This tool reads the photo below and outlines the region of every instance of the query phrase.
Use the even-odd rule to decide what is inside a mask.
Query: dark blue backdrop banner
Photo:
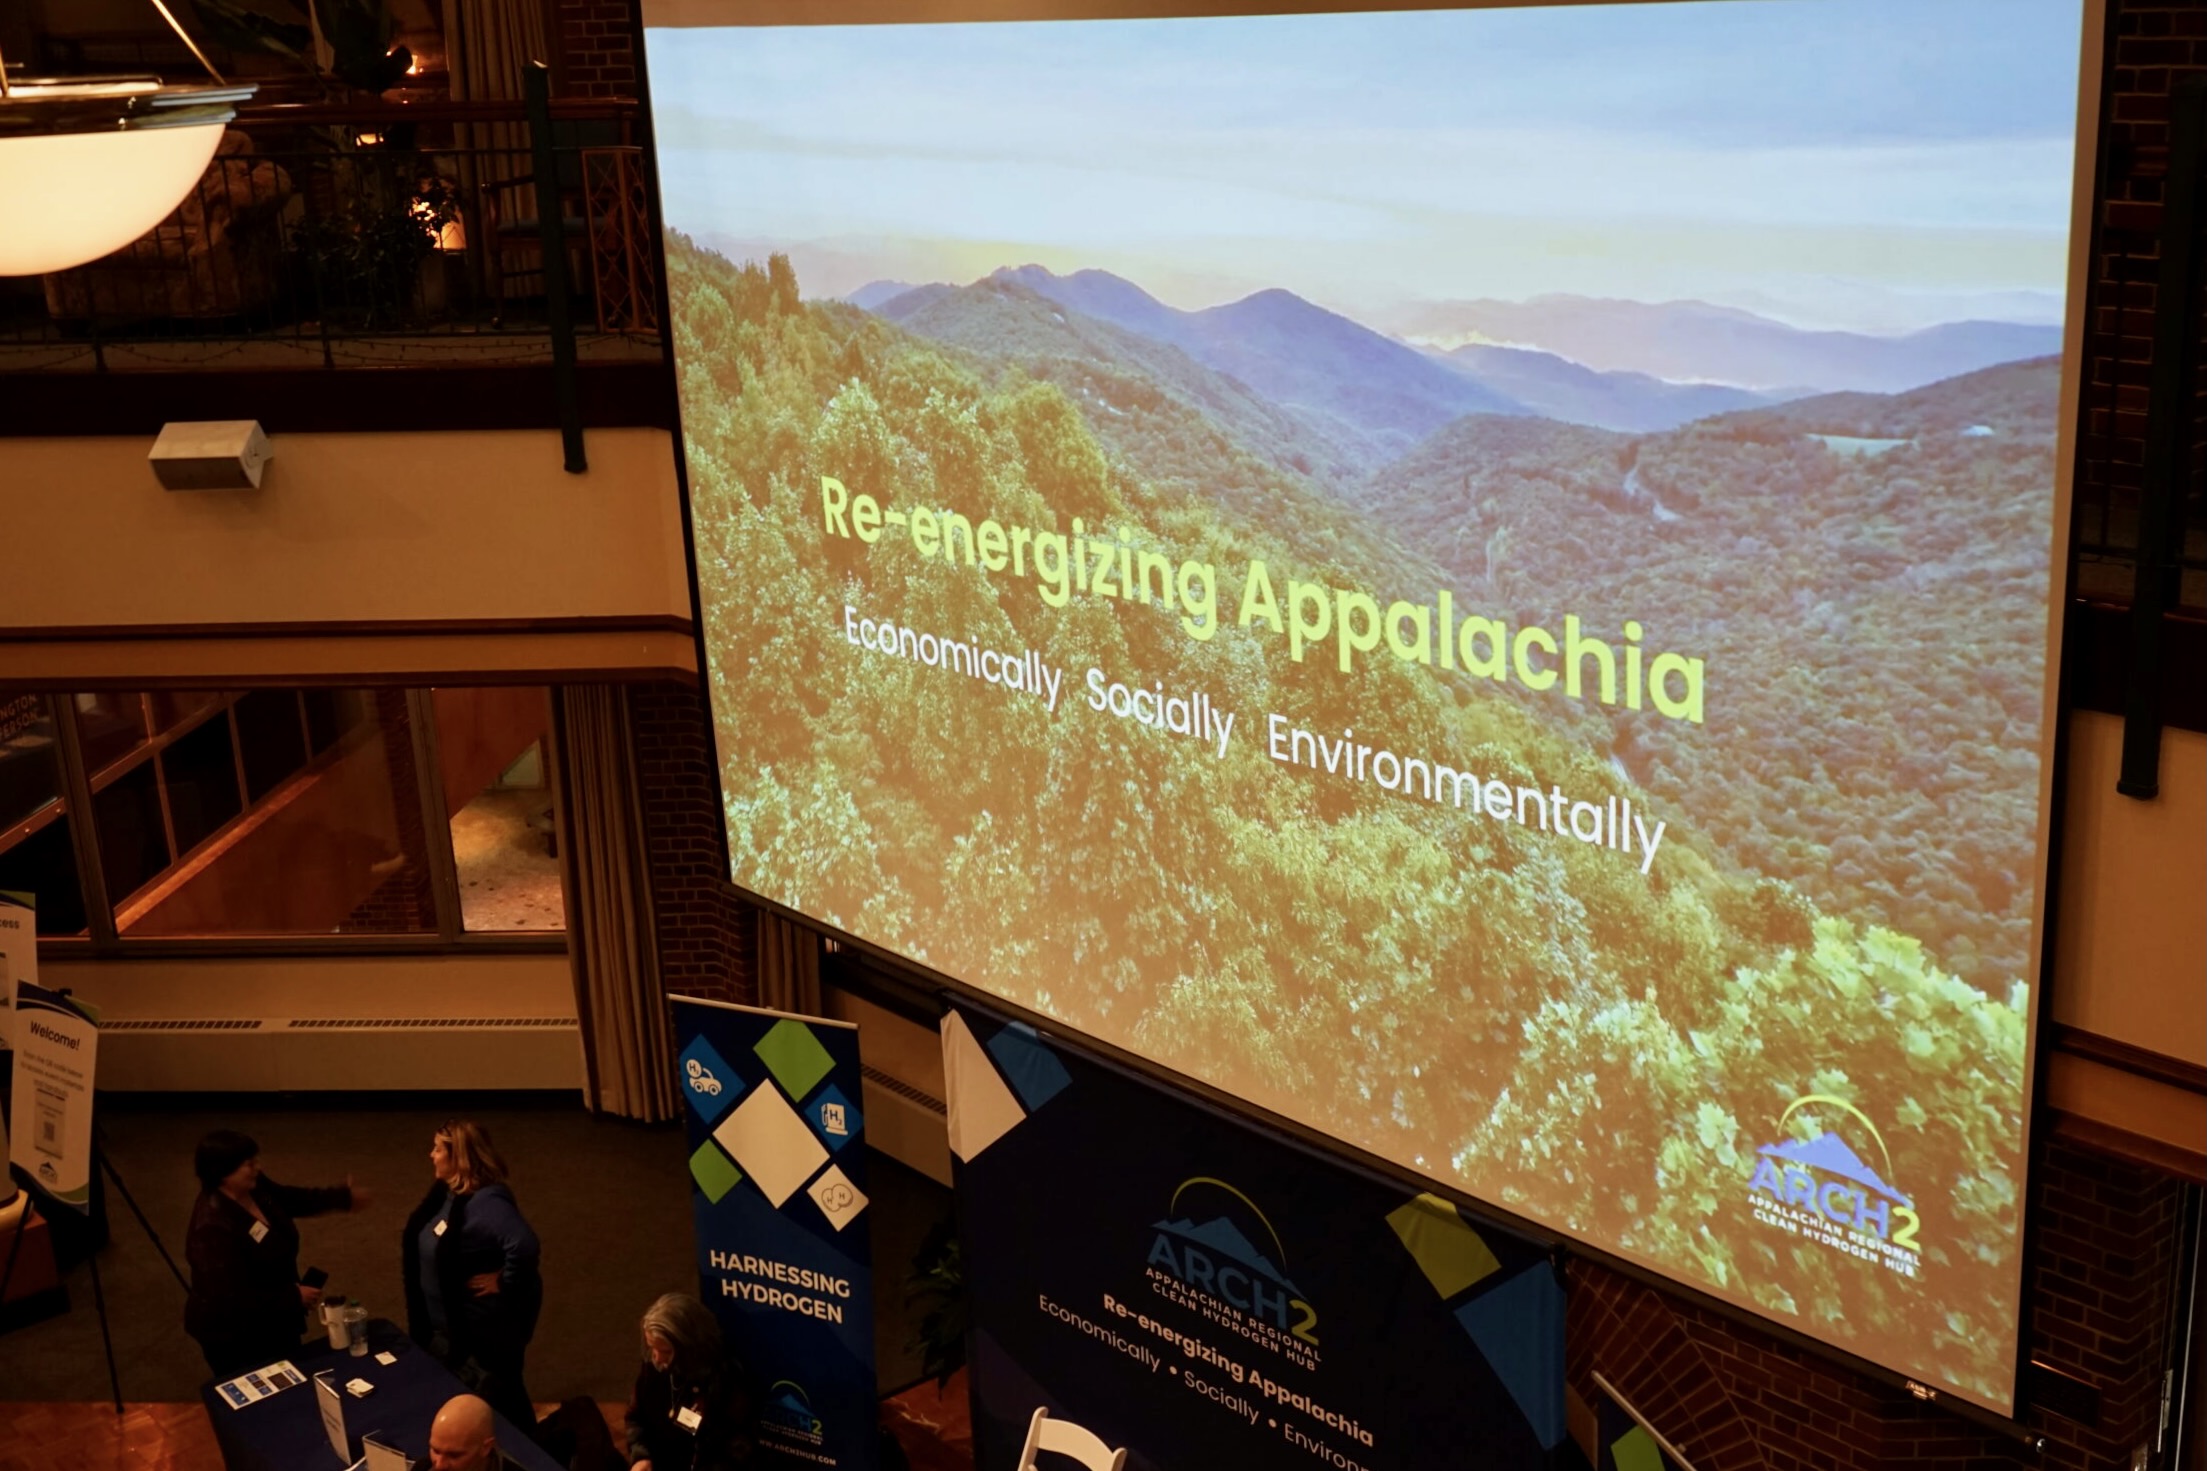
[[[1206,1471],[1218,1467],[1390,1471],[1473,1465],[1498,1471],[1550,1466],[1564,1437],[1564,1298],[1554,1266],[1539,1245],[1466,1217],[1452,1204],[1325,1157],[1027,1027],[961,1003],[943,1023],[960,1228],[972,1302],[976,1433],[979,1471],[1013,1468],[1037,1408],[1093,1432],[1145,1471]]]
[[[856,1030],[847,1024],[679,997],[674,998],[678,1079],[685,1100],[702,1298],[713,1307],[730,1345],[743,1357],[764,1392],[760,1447],[773,1462],[873,1471],[877,1415],[860,1062]]]

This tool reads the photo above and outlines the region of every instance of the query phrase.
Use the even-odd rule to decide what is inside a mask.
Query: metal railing
[[[224,368],[349,367],[549,361],[554,303],[546,298],[545,240],[564,240],[568,289],[578,353],[585,361],[656,359],[661,350],[646,180],[632,102],[579,102],[553,109],[549,178],[540,196],[536,145],[522,103],[416,103],[364,109],[279,104],[240,113],[196,188],[163,223],[122,251],[65,272],[0,280],[0,373]],[[548,235],[539,218],[539,197],[556,209],[557,224]]]

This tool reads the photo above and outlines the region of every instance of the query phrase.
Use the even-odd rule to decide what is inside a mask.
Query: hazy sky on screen
[[[2065,281],[2081,0],[1704,0],[1700,3],[1164,21],[651,30],[648,41],[667,215],[674,227],[750,247],[792,248],[807,294],[839,294],[875,278],[966,281],[1006,263],[1118,270],[1177,306],[1198,307],[1279,285],[1369,320],[1411,302],[1563,292],[1654,300],[1691,297],[1737,303],[1808,325],[1893,330],[1967,315],[2054,322]]]

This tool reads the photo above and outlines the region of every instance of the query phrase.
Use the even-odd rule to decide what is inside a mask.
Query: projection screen
[[[2077,307],[2071,256],[2088,17],[2080,0],[1761,0],[1384,12],[1025,20],[926,11],[684,2],[648,10],[646,39],[699,591],[733,882],[746,891],[1813,1338],[1999,1413],[2014,1409],[2024,1185]]]

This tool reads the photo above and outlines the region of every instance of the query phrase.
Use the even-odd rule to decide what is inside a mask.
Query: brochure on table
[[[360,1465],[364,1471],[412,1471],[413,1463],[404,1452],[378,1439],[372,1431],[363,1437],[363,1457]]]
[[[317,1371],[314,1377],[318,1406],[324,1428],[340,1465],[350,1467],[352,1463],[344,1421],[342,1398],[331,1370]]]
[[[220,1383],[216,1387],[218,1395],[234,1409],[240,1409],[303,1382],[305,1377],[289,1360],[280,1361]]]

